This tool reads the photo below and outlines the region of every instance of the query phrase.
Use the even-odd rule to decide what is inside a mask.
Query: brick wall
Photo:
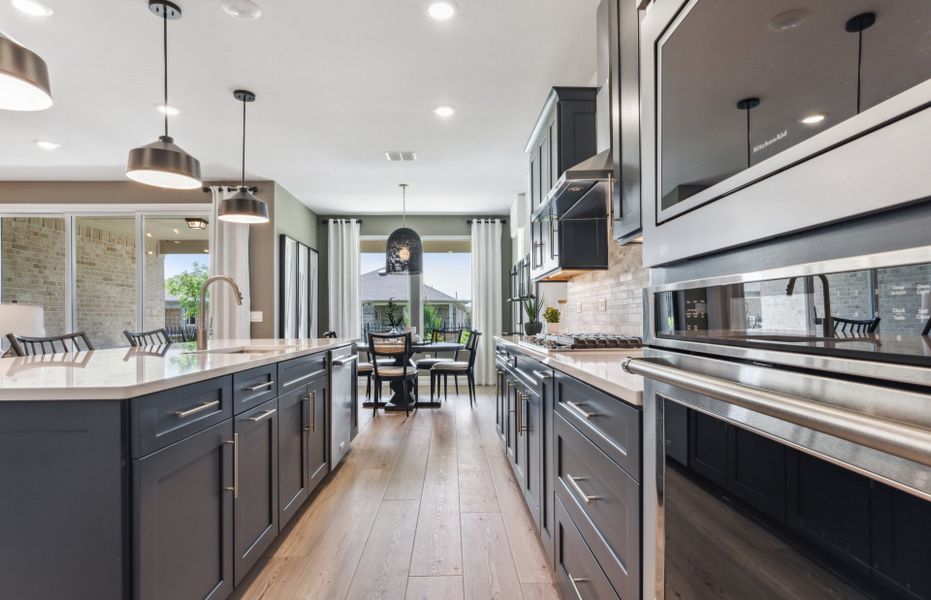
[[[121,332],[125,329],[136,330],[135,242],[134,235],[100,229],[92,225],[78,223],[75,233],[76,328],[87,332],[95,347],[104,348],[128,345]],[[65,292],[65,239],[63,218],[4,218],[2,222],[2,300],[39,304],[45,308],[46,334],[53,335],[65,332],[64,304]],[[155,240],[147,240],[145,266],[145,327],[149,329],[164,326],[164,265]]]
[[[567,283],[567,303],[562,309],[562,331],[610,333],[641,336],[643,328],[642,318],[642,289],[649,286],[649,270],[642,266],[642,246],[638,244],[620,245],[612,243],[609,258],[609,270],[586,273],[573,279]],[[606,302],[605,310],[599,310],[599,302],[603,298]],[[580,302],[582,311],[578,312]]]

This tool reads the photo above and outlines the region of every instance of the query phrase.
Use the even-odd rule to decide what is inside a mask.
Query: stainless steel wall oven
[[[931,135],[931,4],[923,0],[892,0],[880,3],[853,0],[653,0],[642,13],[640,35],[641,183],[646,265],[657,266],[929,198],[931,181],[926,175],[927,141]]]
[[[644,598],[931,598],[931,385],[931,245],[844,258],[817,261],[735,275],[723,275],[654,286],[645,293],[645,358],[628,361],[627,370],[644,375],[643,582]]]

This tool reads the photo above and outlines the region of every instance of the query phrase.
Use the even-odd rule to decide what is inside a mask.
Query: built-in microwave
[[[645,265],[654,266],[667,264],[931,198],[931,178],[927,177],[931,114],[931,4],[925,0],[792,0],[655,0],[642,8],[640,36],[641,142],[641,179]]]

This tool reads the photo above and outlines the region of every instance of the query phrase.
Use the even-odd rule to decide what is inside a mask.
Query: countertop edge
[[[0,388],[0,403],[43,401],[69,402],[76,401],[114,401],[127,400],[249,370],[356,344],[358,340],[341,339],[322,347],[292,350],[282,353],[256,354],[254,359],[235,365],[221,366],[151,382],[131,385],[70,388],[41,387],[35,388]]]
[[[628,404],[640,408],[643,403],[643,389],[632,389],[613,381],[608,380],[562,361],[554,354],[527,344],[523,344],[507,337],[497,335],[493,337],[496,342],[513,349],[534,359],[554,369],[579,380]]]

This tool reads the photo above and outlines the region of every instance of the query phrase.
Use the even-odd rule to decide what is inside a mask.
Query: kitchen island
[[[355,403],[355,340],[229,340],[212,342],[204,352],[187,344],[0,359],[0,513],[3,519],[0,546],[0,580],[5,596],[23,598],[226,598],[348,449]]]

